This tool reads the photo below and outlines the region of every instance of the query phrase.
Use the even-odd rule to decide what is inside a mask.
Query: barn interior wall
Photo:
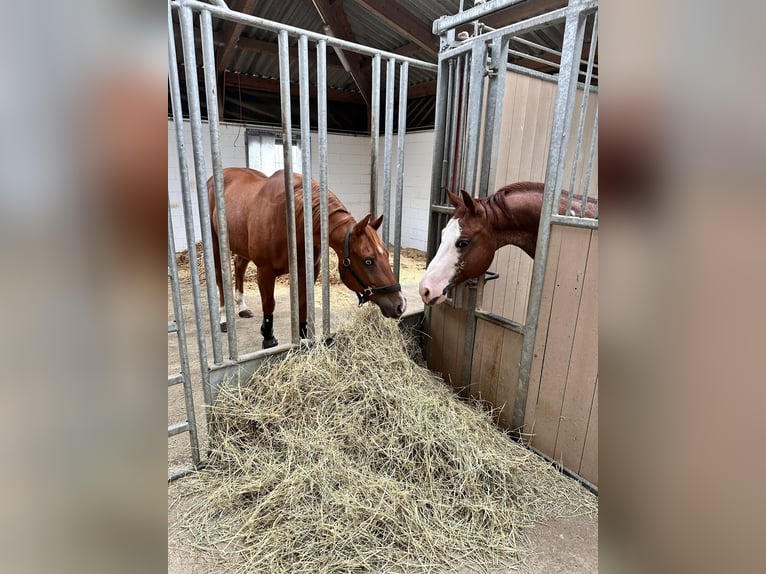
[[[368,136],[328,134],[328,186],[344,203],[355,218],[360,219],[369,212],[370,171],[370,141]],[[402,223],[402,246],[426,250],[427,228],[430,187],[430,165],[434,135],[433,131],[406,134],[405,146],[404,203]],[[181,187],[173,121],[168,121],[168,182],[176,250],[181,251],[187,248],[181,200]],[[223,167],[240,167],[246,165],[246,148],[245,127],[238,124],[220,123],[220,144]],[[191,145],[191,130],[189,122],[184,121],[185,139],[190,165],[192,196],[196,198],[196,184],[193,172]],[[380,138],[380,157],[378,161],[379,188],[378,209],[382,214],[383,198],[382,186],[383,178],[383,138]],[[311,135],[312,176],[318,180],[318,139],[315,132]],[[203,121],[203,135],[206,151],[206,173],[212,176],[212,165],[208,148],[208,125]],[[393,138],[392,185],[395,190],[396,164],[396,137]],[[192,201],[195,214],[195,241],[201,240],[196,201]],[[392,191],[391,213],[393,217],[395,196]],[[393,237],[393,219],[391,233]]]

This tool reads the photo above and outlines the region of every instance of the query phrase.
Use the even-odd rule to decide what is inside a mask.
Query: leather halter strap
[[[383,294],[401,291],[401,285],[398,283],[382,287],[369,287],[354,269],[351,263],[350,255],[349,242],[351,231],[356,223],[351,223],[346,232],[344,240],[342,267],[340,273],[342,281],[346,270],[350,271],[353,276],[362,288],[362,292],[355,291],[359,301],[359,306],[370,300],[370,297],[376,294]]]

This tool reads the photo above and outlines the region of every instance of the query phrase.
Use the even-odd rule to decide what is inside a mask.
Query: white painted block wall
[[[341,200],[357,220],[369,213],[370,165],[370,137],[363,136],[328,134],[328,186]],[[427,239],[428,210],[432,148],[434,141],[433,131],[408,134],[405,141],[405,169],[402,229],[402,246],[425,250]],[[174,125],[168,121],[168,183],[176,250],[181,251],[187,248],[181,199],[180,179]],[[235,167],[246,166],[246,139],[244,126],[222,123],[219,128],[223,167]],[[189,165],[192,194],[196,199],[196,186],[191,141],[191,130],[188,122],[184,122],[186,148]],[[394,237],[393,219],[396,178],[396,161],[397,139],[395,135],[393,142],[392,183],[392,197],[390,238]],[[319,180],[318,138],[316,133],[311,133],[312,178]],[[383,196],[383,137],[379,143],[380,156],[378,161],[379,181],[378,211],[382,214]],[[212,176],[212,165],[209,156],[209,132],[207,124],[203,123],[206,163],[206,177]],[[195,214],[195,241],[199,241],[201,237],[198,220],[196,201],[192,201]]]

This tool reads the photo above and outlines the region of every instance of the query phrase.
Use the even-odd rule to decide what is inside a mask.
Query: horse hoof
[[[265,349],[271,348],[278,345],[278,342],[276,338],[272,337],[263,340],[262,348]]]
[[[251,318],[254,316],[253,312],[249,309],[246,309],[239,311],[238,316],[244,318]]]
[[[227,332],[227,324],[226,322],[222,322],[220,325],[220,328],[222,332]]]

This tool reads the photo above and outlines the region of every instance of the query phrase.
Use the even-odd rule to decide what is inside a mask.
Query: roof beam
[[[227,73],[225,76],[225,85],[228,87],[235,87],[250,90],[280,94],[280,84],[279,80],[241,74]],[[327,99],[333,101],[364,105],[365,101],[359,93],[327,87]],[[299,96],[299,84],[295,82],[290,82],[290,89],[291,95]],[[315,99],[317,92],[317,85],[310,85],[310,98]]]
[[[395,29],[409,40],[433,56],[438,55],[438,44],[436,38],[433,34],[431,28],[394,0],[356,0],[358,4],[364,8],[378,19]]]
[[[218,52],[216,56],[216,74],[218,93],[218,98],[219,118],[223,119],[225,102],[223,92],[225,71],[233,59],[236,52],[238,42],[245,27],[245,24],[228,21],[224,23],[222,38],[223,46]],[[257,0],[244,0],[241,4],[235,8],[241,13],[251,14]]]
[[[239,41],[238,45],[240,49],[253,52],[274,55],[278,55],[278,44],[247,37],[242,37]],[[343,69],[343,65],[335,54],[328,53],[326,59],[327,66],[337,68]],[[310,65],[316,65],[316,52],[309,49],[309,61]],[[297,54],[295,58],[297,61]]]
[[[535,0],[537,1],[514,5],[509,8],[490,15],[485,18],[481,18],[480,21],[493,28],[498,28],[542,14],[557,9],[565,7],[569,4],[567,0]]]
[[[327,0],[313,0],[313,4],[323,21],[329,28],[333,35],[341,39],[356,42],[353,31],[344,11],[342,2],[331,2]],[[362,56],[356,53],[348,51],[342,52],[349,65],[348,71],[351,75],[369,109],[371,103],[371,78],[363,72],[361,64]]]

